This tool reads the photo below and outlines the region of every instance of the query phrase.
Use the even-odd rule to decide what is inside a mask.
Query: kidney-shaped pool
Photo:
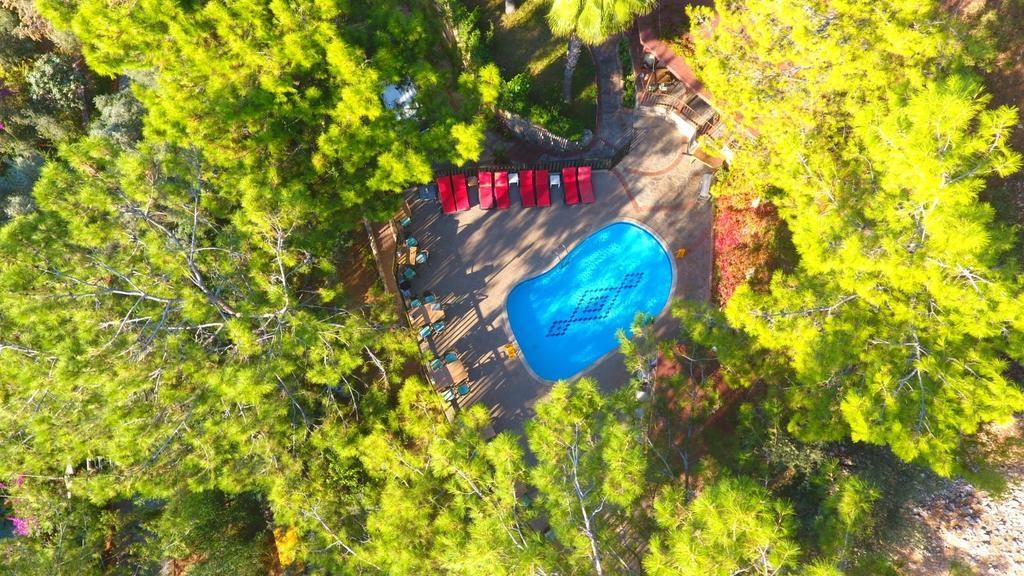
[[[506,304],[510,325],[528,364],[539,377],[549,380],[565,379],[578,373],[618,346],[616,333],[620,329],[628,331],[637,313],[641,312],[655,316],[664,309],[672,289],[672,261],[662,244],[648,231],[632,223],[617,222],[600,229],[583,240],[550,270],[516,285],[510,293]]]

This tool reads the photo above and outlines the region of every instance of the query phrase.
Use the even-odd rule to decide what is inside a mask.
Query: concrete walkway
[[[430,254],[429,264],[416,267],[418,276],[413,282],[413,292],[433,291],[446,308],[446,329],[433,341],[438,352],[455,350],[468,366],[473,390],[462,402],[481,403],[490,408],[495,429],[520,431],[525,420],[532,416],[534,403],[548,391],[552,383],[535,377],[520,358],[508,359],[501,352],[501,347],[513,341],[505,308],[505,298],[515,285],[550,268],[565,253],[592,232],[614,221],[627,220],[641,222],[658,235],[671,252],[686,247],[686,257],[675,261],[676,279],[671,296],[706,301],[710,296],[712,207],[697,200],[700,176],[709,168],[682,153],[687,144],[672,124],[659,117],[638,117],[636,126],[642,135],[629,155],[612,171],[594,172],[595,204],[565,207],[561,195],[552,193],[552,206],[544,208],[522,208],[515,194],[510,210],[481,210],[474,199],[470,211],[444,216],[436,202],[414,201],[410,231]],[[583,374],[597,379],[603,389],[613,389],[629,378],[617,350],[598,361]],[[676,334],[679,328],[666,309],[656,321],[656,333],[665,336]]]
[[[489,408],[495,430],[522,431],[523,423],[533,415],[533,404],[547,393],[553,383],[536,377],[521,358],[507,358],[501,348],[514,341],[505,309],[507,294],[520,282],[547,270],[590,233],[612,222],[626,220],[639,222],[655,233],[672,253],[685,247],[686,257],[675,260],[676,274],[671,297],[705,301],[710,298],[713,242],[711,204],[698,199],[701,176],[712,169],[686,152],[689,143],[671,120],[646,108],[635,110],[622,106],[623,76],[618,53],[619,35],[591,48],[597,72],[598,114],[593,142],[585,150],[571,153],[538,150],[527,143],[518,144],[515,161],[566,160],[613,156],[629,141],[630,151],[613,170],[594,172],[595,204],[566,207],[560,194],[552,193],[552,207],[523,209],[516,194],[508,210],[481,210],[476,204],[476,190],[471,188],[472,209],[453,215],[443,215],[437,202],[412,200],[412,222],[409,231],[430,254],[429,264],[417,266],[413,292],[434,292],[446,309],[446,329],[432,340],[437,352],[456,351],[469,369],[471,392],[460,404],[480,403]],[[629,379],[620,354],[615,350],[593,364],[582,376],[594,377],[605,391],[619,386]],[[677,336],[679,327],[666,308],[656,320],[655,334],[662,337]],[[652,26],[640,23],[649,32]]]
[[[623,108],[623,73],[618,53],[620,35],[615,35],[601,44],[590,48],[595,66],[598,90],[598,113],[593,143],[586,157],[613,157],[631,136],[633,121],[632,109]]]

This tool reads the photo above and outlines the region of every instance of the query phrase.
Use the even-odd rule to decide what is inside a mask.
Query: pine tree
[[[466,142],[466,130],[482,133],[473,78],[461,87],[455,74],[426,74],[425,61],[434,47],[426,43],[422,8],[411,18],[386,22],[399,41],[398,48],[411,47],[408,52],[392,53],[377,37],[348,32],[335,23],[344,18],[384,19],[383,10],[377,3],[351,6],[337,2],[247,0],[229,3],[217,1],[195,6],[170,6],[156,0],[121,6],[93,0],[64,4],[42,3],[44,14],[77,33],[87,62],[100,74],[113,75],[132,70],[153,70],[152,80],[133,86],[146,111],[147,138],[198,150],[213,168],[206,176],[251,211],[295,211],[319,221],[324,232],[353,228],[364,215],[374,218],[390,216],[400,202],[402,189],[431,180],[430,163],[450,158],[461,163],[480,151],[464,145],[459,156],[439,144],[456,136]],[[402,74],[420,81],[417,102],[424,102],[414,118],[402,118],[385,108],[380,96],[386,84],[403,81]],[[456,109],[447,96],[441,105],[437,94],[458,93],[466,105]]]
[[[790,229],[801,262],[793,272],[776,273],[766,294],[739,288],[725,311],[730,324],[752,338],[752,349],[771,353],[790,392],[791,428],[805,441],[837,440],[844,437],[889,446],[900,458],[925,463],[944,475],[956,471],[961,439],[987,423],[1003,421],[1024,406],[1024,394],[1005,377],[1006,359],[1022,359],[1020,337],[1024,300],[1009,233],[995,225],[991,209],[977,198],[987,175],[1006,175],[1020,168],[1020,156],[1007,147],[1007,136],[1017,117],[1012,109],[986,109],[989,100],[975,81],[949,68],[965,57],[952,31],[928,2],[909,0],[878,6],[752,1],[727,5],[710,37],[696,35],[696,57],[702,76],[722,109],[758,131],[755,140],[741,145],[736,162],[742,186],[772,198]],[[862,49],[848,48],[853,38]]]
[[[531,482],[538,489],[541,503],[557,539],[565,548],[572,569],[585,571],[588,564],[593,573],[601,574],[620,563],[618,549],[620,535],[611,528],[624,519],[646,489],[646,455],[632,420],[635,401],[629,400],[630,390],[626,389],[613,396],[602,395],[592,380],[582,379],[576,382],[556,384],[548,396],[536,405],[537,416],[527,423],[526,436],[537,463],[530,471]]]
[[[464,162],[479,153],[487,91],[478,73],[431,69],[429,58],[441,40],[422,5],[396,18],[396,3],[262,2],[180,4],[145,1],[132,7],[87,0],[39,5],[60,29],[76,32],[88,66],[105,76],[131,75],[132,93],[144,106],[117,107],[105,98],[91,137],[62,144],[43,168],[34,192],[37,208],[0,227],[0,394],[6,408],[0,412],[0,479],[24,473],[53,479],[37,488],[50,491],[68,469],[71,496],[101,505],[136,496],[172,506],[178,499],[219,492],[228,500],[249,492],[264,495],[273,526],[301,534],[295,556],[344,570],[359,560],[335,554],[343,542],[354,546],[367,536],[367,503],[381,499],[381,485],[370,482],[357,448],[390,416],[403,365],[417,351],[408,331],[395,326],[394,313],[347,301],[337,265],[349,232],[367,218],[390,216],[407,187],[430,179],[430,160]],[[405,119],[385,108],[379,97],[385,84],[411,79],[418,89],[416,116]],[[376,32],[389,28],[400,41],[383,47]],[[437,395],[420,393],[437,416]],[[144,111],[141,142],[134,120]],[[349,25],[348,20],[364,18],[373,25]]]
[[[204,163],[194,152],[147,144],[130,152],[100,137],[62,148],[57,159],[47,163],[35,191],[39,209],[0,228],[0,280],[5,296],[0,302],[0,391],[6,408],[0,412],[0,478],[26,474],[58,478],[71,468],[71,494],[98,503],[139,494],[160,500],[182,491],[263,492],[288,517],[286,486],[310,479],[305,458],[337,459],[343,466],[323,480],[352,473],[359,466],[340,455],[351,449],[361,417],[370,423],[384,413],[398,367],[416,350],[414,342],[404,330],[381,327],[367,310],[351,309],[333,294],[333,253],[315,253],[294,239],[303,224],[282,213],[255,223],[223,218],[217,211],[230,212],[230,201],[203,178]],[[339,404],[340,389],[362,403]]]
[[[787,504],[771,498],[767,491],[749,479],[724,477],[705,487],[698,497],[688,504],[684,503],[682,495],[672,489],[662,492],[655,506],[655,515],[662,531],[652,539],[649,552],[643,563],[646,573],[652,576],[729,575],[741,573],[765,576],[795,573],[800,550],[793,540],[792,510]]]

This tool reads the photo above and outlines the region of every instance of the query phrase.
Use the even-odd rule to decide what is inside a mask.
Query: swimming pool
[[[527,363],[539,377],[549,380],[566,379],[578,373],[618,346],[617,329],[628,331],[638,311],[657,316],[666,305],[672,288],[672,261],[662,244],[648,231],[630,222],[616,222],[598,230],[583,240],[550,270],[517,284],[509,294],[506,304],[510,325]]]

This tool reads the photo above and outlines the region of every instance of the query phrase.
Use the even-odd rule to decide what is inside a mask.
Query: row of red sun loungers
[[[524,170],[510,175],[513,184],[518,179],[520,198],[524,207],[545,207],[551,205],[550,190],[550,173],[546,170]],[[483,209],[507,209],[511,204],[509,193],[510,173],[503,171],[494,172],[486,171],[478,171],[478,186],[479,206]],[[561,179],[566,205],[585,204],[595,202],[591,178],[592,174],[591,166],[562,168]],[[470,209],[470,202],[466,176],[462,174],[438,177],[436,181],[443,212],[447,214]]]

